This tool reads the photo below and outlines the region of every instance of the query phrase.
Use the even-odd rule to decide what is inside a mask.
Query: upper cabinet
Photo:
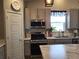
[[[37,8],[30,8],[30,19],[32,20],[33,19],[37,19]]]
[[[46,14],[46,10],[45,9],[37,8],[31,8],[30,11],[31,15],[29,16],[31,16],[31,20],[35,20],[33,19],[38,20],[45,20]]]
[[[27,29],[31,28],[30,27],[31,15],[30,8],[25,8],[25,28]]]
[[[38,19],[40,19],[45,20],[46,16],[46,10],[44,9],[37,9],[37,13]]]
[[[29,26],[32,24],[30,24],[32,20],[35,20],[40,21],[38,20],[45,22],[46,25],[45,25],[47,29],[50,25],[50,9],[46,9],[38,8],[25,8],[25,28],[28,29],[32,26]]]
[[[77,9],[72,9],[69,11],[68,20],[68,28],[71,29],[78,28],[79,26],[79,10]]]

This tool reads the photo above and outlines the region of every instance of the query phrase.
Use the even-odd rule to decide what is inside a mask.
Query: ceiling
[[[79,9],[79,0],[54,0],[54,3],[52,7],[50,7],[51,9]],[[30,8],[47,8],[44,6],[44,0],[24,0],[25,1],[25,3],[27,5],[26,7],[30,7]],[[49,8],[49,7],[48,8]]]
[[[34,1],[32,0],[23,0],[27,2],[30,1]]]

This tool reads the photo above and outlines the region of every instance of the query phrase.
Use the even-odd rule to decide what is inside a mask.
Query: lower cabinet
[[[6,55],[5,50],[5,45],[1,47],[0,48],[0,59],[5,59],[6,58],[5,53]]]
[[[24,41],[24,55],[26,56],[30,56],[31,55],[30,50],[31,50],[30,47],[30,41]]]
[[[40,48],[38,44],[30,44],[30,41],[26,41],[28,40],[24,41],[24,53],[25,59],[29,59],[34,58],[35,59],[42,58],[42,56]]]

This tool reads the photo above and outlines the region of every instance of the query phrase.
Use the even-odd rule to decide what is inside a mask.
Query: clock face
[[[16,11],[20,10],[21,6],[19,1],[13,1],[11,4],[12,9],[16,10]]]

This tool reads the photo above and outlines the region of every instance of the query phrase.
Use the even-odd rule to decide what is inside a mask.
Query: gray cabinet
[[[79,10],[77,9],[71,9],[69,12],[69,19],[68,24],[69,24],[68,28],[72,29],[70,28],[74,29],[72,28],[78,28],[79,26]]]
[[[5,45],[1,47],[0,48],[0,59],[5,59],[6,55],[5,57]]]
[[[31,51],[29,50],[31,50],[30,46],[31,48],[30,43],[30,39],[29,41],[28,39],[24,41],[24,55],[27,57],[31,56]]]
[[[29,8],[25,8],[25,28],[28,29],[30,28],[30,24],[31,18],[31,9]]]

